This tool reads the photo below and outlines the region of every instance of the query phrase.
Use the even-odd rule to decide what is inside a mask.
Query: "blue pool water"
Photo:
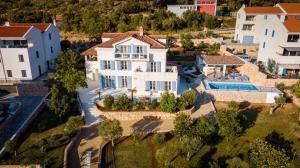
[[[211,89],[222,90],[248,90],[253,91],[258,90],[256,86],[252,84],[235,83],[224,83],[210,82],[212,83],[208,83]]]

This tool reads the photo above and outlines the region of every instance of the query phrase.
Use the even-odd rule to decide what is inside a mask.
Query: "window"
[[[167,90],[171,90],[171,82],[170,81],[166,81],[165,84],[165,88],[163,89]]]
[[[121,70],[127,70],[128,69],[127,62],[128,61],[121,61]]]
[[[104,61],[104,69],[111,69],[111,62],[109,61]]]
[[[53,47],[52,46],[50,47],[51,53],[53,53]]]
[[[111,76],[105,76],[105,83],[107,88],[111,88],[112,86],[112,80]]]
[[[22,77],[27,77],[26,70],[21,70]]]
[[[255,15],[250,15],[246,16],[246,21],[253,21],[255,17]]]
[[[19,62],[24,62],[24,58],[23,55],[19,54],[21,55],[18,55],[19,59]]]
[[[156,90],[155,81],[150,81],[149,84],[150,84],[149,87],[150,85],[150,90]]]
[[[39,58],[39,51],[36,51],[36,57]]]
[[[240,12],[238,15],[238,19],[240,19]]]
[[[137,53],[143,53],[144,51],[143,50],[143,46],[137,46]]]
[[[254,25],[252,24],[247,24],[243,25],[243,26],[242,30],[252,30],[252,29]]]
[[[264,49],[266,47],[266,43],[264,41],[263,46]]]
[[[123,85],[121,86],[125,88],[128,87],[128,80],[127,76],[122,76],[121,80],[122,78],[121,84]]]
[[[268,15],[264,15],[264,20],[267,20],[268,19]]]
[[[268,29],[265,29],[265,35],[269,34],[268,33]]]
[[[276,36],[275,35],[275,30],[273,30],[272,33],[272,37]]]
[[[7,70],[7,75],[8,77],[12,77],[12,70]]]
[[[151,62],[150,67],[150,72],[156,72],[157,71],[156,66],[156,62]]]
[[[300,35],[294,35],[296,34],[292,35],[288,35],[288,37],[287,41],[290,42],[298,42]]]
[[[48,35],[49,36],[49,40],[53,39],[52,38],[52,36],[50,32]]]
[[[126,46],[122,45],[121,48],[121,53],[127,53],[128,51],[128,46]]]

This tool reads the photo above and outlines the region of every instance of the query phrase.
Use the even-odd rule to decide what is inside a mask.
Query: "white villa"
[[[267,65],[268,60],[274,60],[276,63],[276,70],[277,74],[285,76],[288,75],[293,75],[300,76],[300,3],[280,3],[272,7],[247,7],[243,6],[237,13],[237,18],[235,36],[235,40],[241,43],[246,44],[251,44],[255,43],[260,45],[259,46],[257,61],[261,62],[265,65]]]
[[[6,82],[34,80],[53,67],[52,63],[53,61],[61,50],[60,42],[59,31],[55,24],[49,23],[12,23],[6,22],[4,26],[0,26],[0,70],[0,81]]]
[[[99,87],[101,91],[110,90],[126,90],[130,88],[135,88],[137,91],[135,95],[140,96],[148,96],[159,97],[162,91],[167,90],[177,95],[180,82],[176,66],[167,66],[166,57],[167,50],[166,43],[166,39],[158,39],[154,37],[143,33],[142,29],[139,31],[134,31],[123,33],[104,33],[102,36],[102,43],[95,46],[80,54],[85,56],[86,66],[86,73],[87,79],[99,81]]]

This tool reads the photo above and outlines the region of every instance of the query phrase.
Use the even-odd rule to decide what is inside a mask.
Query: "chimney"
[[[10,26],[10,25],[9,21],[5,21],[4,26]]]
[[[53,20],[53,25],[56,26],[57,26],[56,20],[54,18]]]
[[[139,28],[139,35],[142,36],[144,35],[143,27],[141,25]]]

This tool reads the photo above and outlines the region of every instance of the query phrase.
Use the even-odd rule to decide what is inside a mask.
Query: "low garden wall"
[[[176,112],[178,113],[171,113],[156,111],[140,111],[136,112],[132,111],[133,112],[115,111],[110,111],[106,112],[102,111],[99,114],[105,118],[110,119],[116,119],[121,121],[130,120],[139,120],[143,119],[147,117],[155,117],[161,119],[173,119],[179,114],[183,114],[190,115],[195,111],[195,107],[191,107],[193,108],[187,110]]]
[[[207,93],[210,94],[215,101],[230,101],[243,102],[245,101],[253,103],[270,103],[271,100],[268,100],[272,93],[264,92],[258,92],[240,91],[229,91],[223,90],[225,91],[213,90],[206,90]]]

